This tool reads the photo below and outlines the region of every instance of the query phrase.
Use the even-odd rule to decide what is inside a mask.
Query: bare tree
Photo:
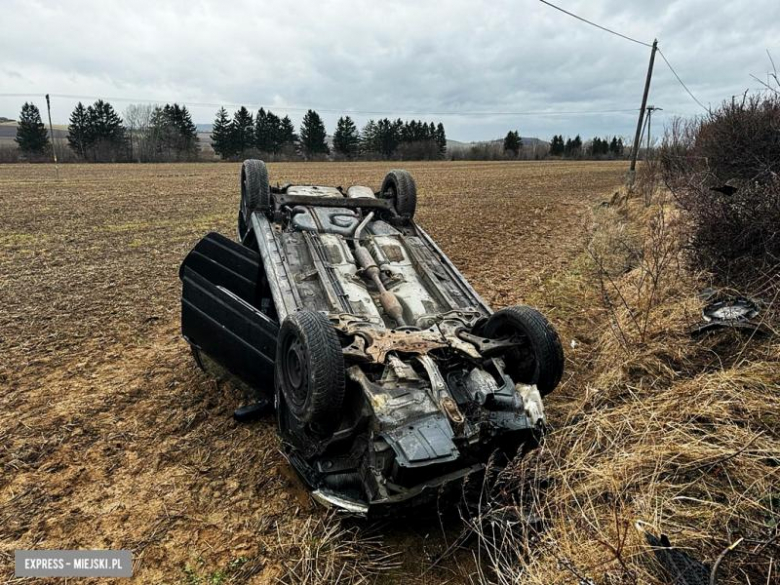
[[[155,137],[151,136],[150,127],[151,119],[156,106],[151,104],[129,104],[125,111],[124,117],[128,132],[131,150],[131,159],[137,162],[144,162],[152,160],[155,150]]]

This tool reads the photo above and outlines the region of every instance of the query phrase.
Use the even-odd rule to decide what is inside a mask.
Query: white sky
[[[178,101],[189,106],[197,123],[212,123],[218,104],[271,108],[279,115],[289,114],[298,127],[303,111],[283,108],[319,108],[331,133],[340,111],[353,110],[382,112],[353,115],[360,127],[370,117],[412,117],[444,122],[450,139],[475,140],[500,137],[513,128],[524,136],[633,134],[634,112],[591,115],[468,116],[408,115],[403,112],[521,112],[638,109],[650,50],[587,25],[534,0],[362,1],[325,0],[229,2],[195,1],[75,1],[0,0],[0,116],[17,117],[22,103],[30,99],[43,109],[45,93],[79,96],[86,103],[103,96],[122,112],[129,103]],[[764,78],[771,67],[766,49],[780,66],[780,0],[673,0],[557,0],[558,6],[645,42],[655,38],[683,80],[702,103],[715,105],[747,90],[761,87],[749,74]],[[649,103],[663,108],[658,122],[675,114],[697,114],[703,110],[688,96],[659,57]],[[53,97],[54,123],[65,123],[78,98]]]

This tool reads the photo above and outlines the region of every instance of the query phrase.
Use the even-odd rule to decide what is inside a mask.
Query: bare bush
[[[668,131],[660,151],[660,165],[667,185],[685,211],[689,226],[688,251],[693,267],[711,272],[721,285],[754,290],[758,281],[764,282],[780,268],[780,110],[780,95],[754,96],[728,102],[702,119],[688,122],[676,121]]]
[[[0,163],[15,163],[20,162],[21,158],[19,148],[14,144],[7,145],[0,145]]]
[[[664,295],[673,294],[674,288],[669,285],[681,278],[679,258],[680,253],[677,214],[662,193],[653,200],[649,194],[643,208],[624,202],[606,210],[596,225],[593,236],[587,248],[592,264],[592,275],[616,337],[624,349],[647,341],[651,318],[658,306],[668,300]]]
[[[780,97],[773,95],[765,97],[756,96],[746,96],[740,101],[733,99],[708,115],[700,125],[692,154],[697,157],[706,161],[707,169],[716,181],[768,181],[780,171]]]
[[[743,186],[730,195],[699,187],[681,191],[678,196],[681,202],[692,218],[692,228],[689,245],[690,256],[695,265],[717,275],[724,284],[752,288],[751,284],[757,279],[768,273],[776,273],[780,266],[780,176],[764,184],[758,183]]]
[[[502,160],[508,160],[503,148],[502,142],[479,142],[469,145],[455,146],[448,148],[448,155],[450,159],[455,161],[460,160],[491,161]]]

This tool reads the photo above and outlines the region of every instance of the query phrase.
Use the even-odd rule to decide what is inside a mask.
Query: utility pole
[[[634,180],[635,174],[636,164],[644,118],[650,86],[653,70],[655,56],[657,49],[657,39],[654,39],[652,46],[650,59],[646,78],[642,100],[638,119],[635,137],[632,152],[632,157],[629,172],[629,184],[632,185]]]
[[[650,150],[651,146],[651,122],[652,114],[656,111],[662,110],[662,108],[650,105],[646,109],[648,118],[647,119],[647,157],[649,157]]]
[[[51,116],[50,99],[49,93],[44,97],[46,98],[48,117],[51,140],[53,159],[57,176],[59,179],[59,174],[58,172],[56,147]]]

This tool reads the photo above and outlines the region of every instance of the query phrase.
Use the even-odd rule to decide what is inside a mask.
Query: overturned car
[[[362,516],[392,509],[402,502],[419,503],[461,484],[468,475],[481,472],[496,449],[509,455],[534,446],[545,420],[542,398],[559,384],[563,371],[563,351],[558,335],[542,314],[527,306],[515,306],[493,312],[414,219],[417,196],[414,179],[402,169],[388,172],[378,193],[361,186],[342,188],[305,185],[271,186],[265,164],[251,159],[242,165],[238,243],[213,232],[202,239],[186,257],[179,272],[182,282],[182,331],[199,363],[215,362],[255,389],[266,393],[274,405],[285,455],[319,501]]]

